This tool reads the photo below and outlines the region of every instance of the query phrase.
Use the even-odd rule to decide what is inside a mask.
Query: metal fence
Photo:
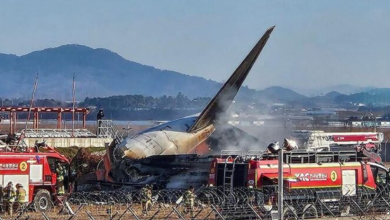
[[[123,139],[123,131],[119,130],[119,128],[114,124],[112,120],[100,120],[96,123],[98,123],[97,134],[98,137],[110,138],[114,139],[117,143],[120,143]]]
[[[188,212],[184,204],[178,202],[184,191],[180,190],[154,190],[151,208],[144,213],[141,206],[141,195],[140,190],[122,190],[93,192],[76,192],[69,195],[66,200],[47,213],[32,212],[32,206],[23,210],[19,210],[12,219],[141,219],[155,220],[162,219],[238,219],[276,219],[277,209],[277,200],[278,189],[274,185],[261,189],[236,188],[231,192],[225,191],[221,188],[201,188],[194,193],[197,195],[192,212]],[[328,189],[303,189],[291,191],[285,190],[284,195],[284,219],[316,219],[322,217],[356,219],[390,219],[390,184],[378,185],[376,190],[363,187],[340,188]]]

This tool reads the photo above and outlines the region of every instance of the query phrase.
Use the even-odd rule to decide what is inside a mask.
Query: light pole
[[[290,140],[286,138],[284,140],[283,147],[280,147],[279,142],[275,142],[268,145],[268,150],[273,154],[279,153],[278,154],[278,218],[279,220],[283,220],[284,216],[284,202],[283,204],[284,198],[284,194],[283,196],[284,190],[284,186],[283,170],[284,172],[283,165],[283,156],[284,150],[289,151],[295,150],[299,148],[295,141]],[[288,161],[285,162],[288,163]]]
[[[283,182],[283,149],[280,149],[278,153],[278,192],[278,208],[279,220],[283,220]]]
[[[370,114],[373,118],[374,116],[374,131],[376,134],[377,128],[377,119],[375,115],[371,112]]]
[[[268,149],[271,153],[276,154],[277,152],[278,156],[278,203],[277,201],[278,207],[278,218],[279,220],[283,220],[283,148],[280,147],[279,142],[276,141],[268,145]]]
[[[387,162],[387,147],[388,139],[386,139],[385,146],[385,157],[384,155],[385,161],[383,162]]]

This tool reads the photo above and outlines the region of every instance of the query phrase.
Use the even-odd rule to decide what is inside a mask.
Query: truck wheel
[[[45,212],[51,209],[52,205],[52,203],[51,196],[49,191],[44,189],[39,189],[34,198],[34,204],[35,210],[41,212]]]

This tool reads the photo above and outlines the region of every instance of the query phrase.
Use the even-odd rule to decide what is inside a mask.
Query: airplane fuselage
[[[215,124],[219,119],[220,115],[225,113],[228,109],[251,69],[256,60],[260,54],[275,26],[268,29],[221,88],[199,115],[200,116],[192,116],[165,123],[146,130],[132,137],[127,138],[114,149],[114,158],[117,162],[124,158],[139,159],[159,155],[170,155],[196,153],[196,148],[204,142],[215,130]]]
[[[117,160],[121,160],[122,158],[137,159],[145,158],[150,156],[159,155],[172,155],[181,154],[196,153],[196,147],[206,140],[214,131],[215,129],[214,125],[212,124],[196,132],[186,132],[189,127],[190,127],[197,117],[187,117],[181,119],[161,124],[155,127],[146,130],[134,136],[126,138],[123,142],[116,147],[114,151],[114,158]]]

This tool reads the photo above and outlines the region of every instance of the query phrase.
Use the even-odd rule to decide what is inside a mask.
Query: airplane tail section
[[[220,113],[226,112],[239,90],[252,67],[257,58],[264,47],[267,41],[275,26],[271,26],[265,33],[250,52],[223,86],[218,92],[214,98],[209,102],[207,106],[199,116],[194,123],[188,130],[188,132],[193,132],[201,129],[213,123],[218,118]]]

